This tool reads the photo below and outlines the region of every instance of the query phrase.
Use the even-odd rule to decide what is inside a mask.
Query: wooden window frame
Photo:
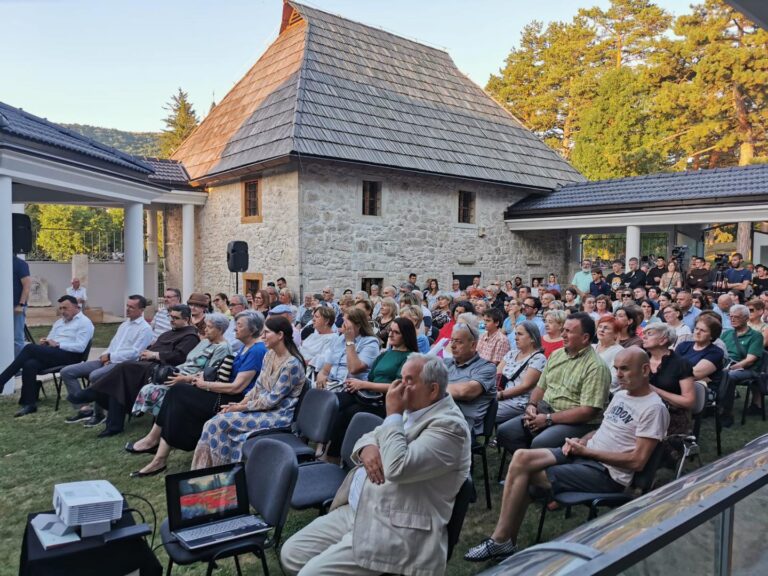
[[[263,273],[242,272],[242,277],[243,295],[247,295],[248,292],[247,287],[249,281],[254,281],[258,282],[259,289],[264,289]]]
[[[382,204],[383,186],[381,181],[371,180],[363,180],[361,187],[361,196],[362,202],[361,213],[363,216],[376,217],[382,216]],[[375,192],[375,213],[367,213],[366,210],[371,203],[369,195],[371,192]],[[372,191],[368,185],[375,185]]]
[[[261,180],[257,178],[258,179],[250,179],[242,181],[241,196],[241,223],[259,223],[263,222],[262,195]],[[248,215],[248,184],[256,183],[257,186],[256,195],[257,210],[258,214],[254,215]]]
[[[458,195],[458,207],[457,222],[460,224],[476,224],[476,204],[477,200],[476,193],[471,191],[459,190]],[[466,196],[469,196],[470,201],[468,206],[464,206],[464,200]]]

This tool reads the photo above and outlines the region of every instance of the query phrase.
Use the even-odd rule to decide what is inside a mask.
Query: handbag
[[[179,371],[177,367],[169,364],[164,364],[155,364],[150,371],[148,378],[148,383],[152,383],[163,384],[172,376],[178,373]]]
[[[527,358],[526,360],[510,378],[506,378],[503,374],[501,379],[502,391],[508,382],[512,382],[516,380],[525,369],[530,361],[534,357],[538,354],[542,354],[540,351],[536,351]]]

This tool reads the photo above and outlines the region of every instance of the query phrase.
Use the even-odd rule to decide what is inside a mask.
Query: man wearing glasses
[[[230,346],[233,353],[239,351],[242,346],[242,342],[235,337],[235,319],[238,314],[248,309],[246,297],[240,294],[235,294],[230,297],[230,303],[229,308],[232,314],[229,325],[224,334],[224,338]]]
[[[152,328],[154,340],[162,334],[172,329],[172,323],[169,316],[169,309],[181,303],[181,293],[179,289],[175,288],[167,288],[164,292],[164,307],[158,310],[155,315],[150,324]]]
[[[544,322],[538,313],[542,306],[539,300],[534,297],[528,296],[523,301],[522,308],[522,312],[525,317],[525,320],[533,322],[539,329],[541,334],[543,334],[545,330]]]
[[[724,331],[721,337],[726,347],[728,355],[732,362],[728,368],[728,385],[722,404],[723,411],[722,424],[725,428],[733,425],[733,413],[732,415],[736,384],[756,379],[756,370],[763,353],[763,335],[748,326],[749,310],[746,305],[736,304],[731,307],[729,313],[732,329]],[[751,411],[757,410],[762,413],[761,407],[754,407]],[[756,393],[753,397],[760,395]]]

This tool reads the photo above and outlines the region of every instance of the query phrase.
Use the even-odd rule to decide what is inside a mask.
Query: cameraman
[[[726,280],[724,284],[723,288],[730,291],[737,291],[741,303],[744,301],[744,292],[751,283],[752,273],[748,270],[742,267],[743,259],[743,255],[737,252],[731,256],[731,267],[725,271],[725,276]]]
[[[710,285],[710,272],[705,267],[705,260],[703,257],[695,256],[692,259],[692,267],[686,276],[686,287],[691,291],[699,290],[699,291],[709,289]]]

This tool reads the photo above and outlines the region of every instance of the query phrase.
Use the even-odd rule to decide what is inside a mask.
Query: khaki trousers
[[[371,571],[356,564],[353,557],[352,532],[355,514],[349,505],[344,505],[313,521],[286,541],[282,547],[280,556],[282,565],[288,575],[315,576],[379,575],[381,571]]]

